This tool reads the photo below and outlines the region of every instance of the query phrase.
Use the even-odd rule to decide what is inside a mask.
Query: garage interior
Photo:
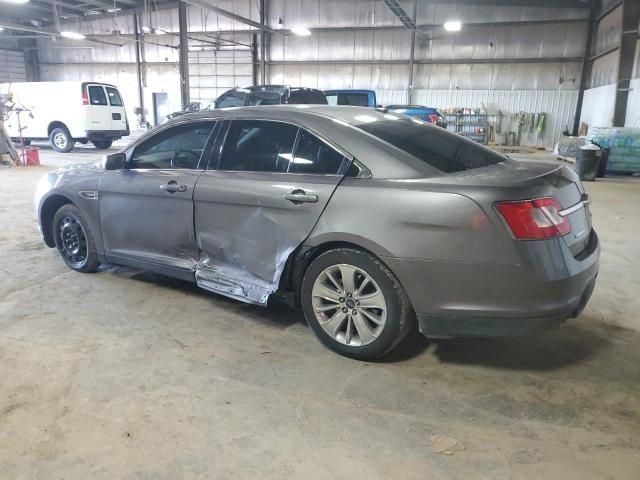
[[[114,0],[0,0],[0,83],[59,81],[103,82],[119,87],[132,133],[105,151],[114,154],[149,128],[162,124],[168,114],[198,105],[204,109],[228,89],[253,85],[284,85],[322,89],[365,89],[375,91],[378,105],[423,105],[440,109],[447,121],[447,128],[515,158],[547,159],[575,166],[575,146],[595,141],[610,145],[609,169],[602,178],[584,182],[602,247],[598,283],[585,312],[556,329],[526,337],[433,339],[411,334],[393,353],[377,362],[359,362],[333,354],[316,341],[301,312],[275,300],[265,309],[206,292],[189,283],[126,267],[108,267],[90,276],[70,271],[40,238],[32,201],[41,176],[72,163],[100,160],[105,152],[80,143],[69,153],[56,153],[46,141],[33,141],[40,165],[0,166],[0,389],[0,478],[150,478],[318,478],[497,478],[640,479],[640,274],[640,43],[640,3],[636,0],[291,0]]]

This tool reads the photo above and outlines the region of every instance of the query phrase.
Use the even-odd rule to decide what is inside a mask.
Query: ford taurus
[[[101,263],[132,266],[192,281],[204,289],[248,303],[264,305],[276,295],[301,308],[311,328],[325,345],[346,356],[368,360],[388,353],[416,324],[422,334],[433,337],[519,335],[540,331],[579,314],[591,295],[598,270],[599,240],[591,224],[588,196],[574,172],[557,163],[513,160],[447,131],[406,116],[359,107],[293,105],[225,109],[184,115],[143,135],[119,153],[111,154],[101,163],[70,165],[47,175],[40,181],[36,197],[37,215],[45,244],[56,249],[68,267],[80,272],[95,272]]]

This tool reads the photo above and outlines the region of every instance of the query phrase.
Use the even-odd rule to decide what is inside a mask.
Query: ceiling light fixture
[[[2,0],[7,3],[20,4],[24,4],[29,2],[29,0]]]
[[[82,34],[78,32],[68,31],[63,31],[59,34],[63,37],[71,39],[77,40],[86,39],[85,35]]]
[[[446,31],[455,32],[457,32],[461,30],[462,24],[460,21],[448,21],[444,23],[444,27]]]
[[[296,35],[299,36],[307,36],[311,35],[311,31],[307,28],[302,26],[299,26],[291,28],[291,32]]]

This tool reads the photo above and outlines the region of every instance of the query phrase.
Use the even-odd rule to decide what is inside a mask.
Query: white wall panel
[[[616,84],[611,84],[585,90],[581,115],[581,122],[585,122],[591,127],[609,127],[613,125],[614,106],[616,91]]]
[[[572,129],[576,107],[578,91],[542,90],[414,90],[413,95],[413,103],[440,108],[480,108],[484,106],[489,114],[496,114],[500,111],[507,116],[520,112],[535,113],[547,113],[547,118],[545,132],[540,138],[525,138],[526,144],[538,146],[548,146],[557,142],[566,126]]]
[[[625,127],[640,127],[640,78],[636,78],[631,81],[630,89],[632,89],[629,93],[626,116]]]
[[[6,50],[0,50],[0,82],[22,82],[27,81],[26,69],[24,55],[22,51]]]

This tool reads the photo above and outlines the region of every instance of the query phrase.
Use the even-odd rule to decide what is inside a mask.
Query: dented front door
[[[283,131],[272,125],[234,121],[226,137],[226,141],[217,170],[207,170],[199,179],[194,195],[196,237],[201,251],[201,259],[196,271],[196,280],[201,287],[250,303],[266,304],[269,295],[277,290],[279,279],[289,254],[309,235],[341,179],[347,161],[342,154],[323,143],[319,148],[319,139],[297,127]],[[318,169],[320,159],[325,163]],[[267,150],[263,156],[261,150]]]
[[[151,269],[155,266],[169,268],[172,274],[193,279],[193,271],[199,258],[199,250],[195,239],[193,198],[194,188],[205,167],[199,163],[215,124],[213,120],[199,122],[186,122],[161,130],[134,147],[127,155],[126,168],[106,172],[99,180],[99,201],[100,221],[106,258],[114,263],[133,264]]]

